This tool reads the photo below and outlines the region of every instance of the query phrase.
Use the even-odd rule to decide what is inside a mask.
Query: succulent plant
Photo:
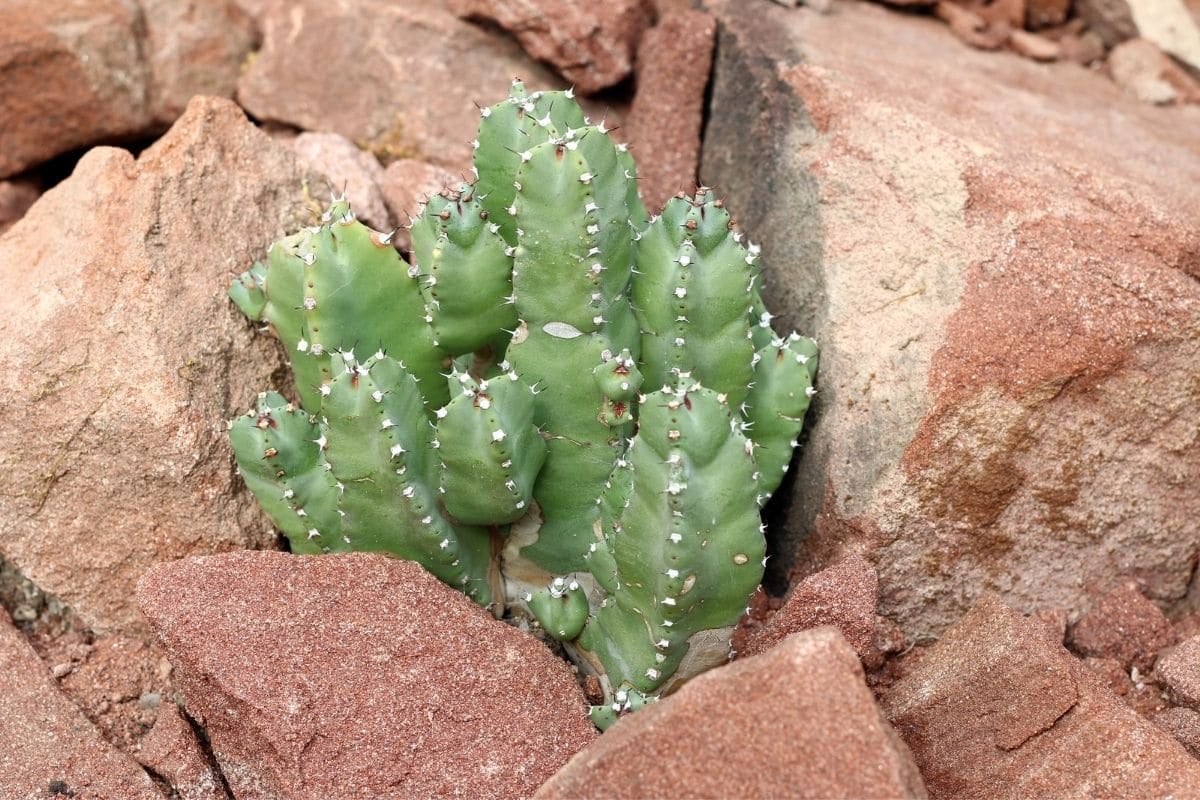
[[[774,335],[762,298],[758,256],[709,189],[675,197],[652,219],[638,197],[634,159],[604,128],[586,119],[569,92],[528,93],[515,81],[509,98],[483,111],[475,153],[475,181],[432,197],[412,226],[412,264],[402,259],[386,235],[368,230],[338,198],[317,225],[280,241],[229,290],[239,309],[276,332],[292,362],[298,405],[270,392],[230,427],[234,451],[245,482],[300,554],[370,549],[417,561],[497,614],[525,618],[559,641],[586,672],[598,675],[606,697],[592,717],[602,727],[730,656],[729,635],[763,574],[765,541],[759,510],[787,469],[813,390],[818,351],[809,338]]]

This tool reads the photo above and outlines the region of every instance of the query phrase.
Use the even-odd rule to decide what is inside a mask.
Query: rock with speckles
[[[834,628],[824,627],[793,634],[766,654],[742,660],[695,678],[674,694],[617,723],[594,744],[578,754],[534,795],[542,800],[594,798],[639,800],[648,797],[711,798],[746,797],[831,798],[925,798],[927,794],[906,746],[887,723],[867,686],[856,654]]]
[[[95,631],[150,637],[131,595],[138,577],[152,562],[231,549],[273,546],[276,537],[234,474],[223,421],[244,408],[282,363],[272,343],[256,335],[225,297],[229,277],[283,233],[312,221],[309,190],[322,190],[321,179],[302,170],[293,154],[255,128],[231,101],[193,99],[178,124],[137,159],[119,148],[95,148],[84,156],[70,177],[46,193],[0,240],[0,350],[9,366],[0,383],[0,554],[40,587],[68,604]]]
[[[779,323],[811,333],[823,349],[811,436],[801,451],[790,496],[778,510],[786,533],[766,579],[777,583],[796,562],[808,574],[856,551],[868,555],[880,573],[880,614],[898,622],[913,641],[943,631],[988,589],[1025,611],[1046,607],[1082,612],[1094,588],[1131,576],[1169,616],[1185,597],[1200,539],[1200,496],[1191,477],[1200,474],[1200,398],[1193,381],[1200,356],[1200,177],[1200,107],[1149,108],[1101,76],[1068,64],[1040,65],[1011,54],[964,50],[937,20],[892,14],[872,4],[845,4],[833,15],[795,13],[768,2],[709,1],[721,27],[700,180],[720,188],[762,250],[767,306],[788,310]]]
[[[1018,800],[1035,797],[1190,797],[1200,795],[1200,765],[1171,736],[1127,706],[1094,672],[1049,638],[1044,623],[1011,610],[993,596],[986,596],[918,660],[916,666],[885,692],[882,706],[908,744],[933,797],[981,797]]]
[[[133,760],[104,741],[100,733],[59,690],[49,672],[4,611],[0,610],[0,706],[0,797],[18,799],[63,796],[84,800],[153,800],[163,798],[145,771]]]
[[[413,563],[374,554],[307,556],[260,552],[241,552],[158,565],[141,582],[137,597],[172,659],[189,714],[206,729],[223,772],[237,798],[431,797],[504,798],[527,796],[596,735],[570,667],[532,637],[499,621]]]

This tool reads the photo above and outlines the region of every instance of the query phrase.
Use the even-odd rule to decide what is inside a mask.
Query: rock
[[[1160,658],[1155,667],[1156,677],[1167,689],[1177,704],[1188,706],[1196,710],[1200,710],[1200,636],[1195,636],[1182,642],[1171,651]]]
[[[37,181],[28,179],[20,180],[0,180],[0,236],[24,215],[42,193]]]
[[[1072,0],[1029,0],[1026,7],[1025,24],[1031,31],[1060,25],[1066,22],[1072,6]]]
[[[1200,83],[1150,41],[1142,38],[1137,38],[1122,43],[1113,48],[1109,55],[1107,66],[1115,82],[1142,101],[1160,105],[1173,103],[1200,102]]]
[[[1175,637],[1170,623],[1158,608],[1140,592],[1136,582],[1123,580],[1099,598],[1070,630],[1071,646],[1084,656],[1111,658],[1118,661],[1126,673],[1134,665],[1143,672],[1151,670],[1159,650],[1174,643]]]
[[[497,621],[463,595],[441,584],[417,564],[370,553],[314,557],[266,552],[239,552],[156,565],[139,584],[138,599],[171,657],[189,714],[207,730],[212,748],[233,793],[239,798],[430,797],[526,797],[596,735],[571,669],[532,636]]]
[[[642,33],[653,21],[654,7],[650,0],[612,0],[602,3],[581,3],[568,0],[524,0],[508,3],[496,3],[485,0],[449,0],[450,11],[465,19],[493,23],[515,36],[527,53],[539,60],[550,64],[582,94],[592,94],[619,83],[631,74]]]
[[[1127,671],[1119,660],[1110,658],[1086,657],[1080,662],[1090,670],[1101,683],[1124,700],[1126,704],[1140,715],[1148,719],[1167,707],[1159,686],[1146,675],[1135,668],[1131,671]]]
[[[8,443],[0,452],[0,553],[36,584],[71,606],[94,632],[150,635],[132,597],[136,581],[151,563],[194,554],[273,545],[276,540],[258,506],[233,473],[224,421],[245,410],[283,364],[274,342],[257,334],[226,298],[227,284],[276,238],[314,220],[315,206],[305,187],[319,187],[319,179],[299,169],[294,155],[255,129],[230,101],[197,98],[170,132],[135,159],[125,150],[97,148],[84,155],[70,177],[49,191],[0,241],[0,351],[9,367],[0,378],[0,436]]]
[[[292,141],[292,146],[302,161],[315,171],[327,176],[336,194],[344,191],[356,215],[373,228],[383,231],[390,230],[391,222],[380,187],[384,177],[384,169],[372,154],[362,151],[344,137],[334,133],[318,133],[304,132]]]
[[[638,51],[637,89],[630,112],[628,131],[638,163],[638,185],[647,207],[656,214],[671,196],[680,190],[690,195],[694,192],[701,145],[705,93],[711,68],[716,29],[715,18],[701,11],[687,10],[663,15],[658,24],[647,32]]]
[[[1087,30],[1079,34],[1067,33],[1059,41],[1064,59],[1084,66],[1088,66],[1103,59],[1106,53],[1103,41],[1094,31]]]
[[[207,759],[191,726],[174,703],[164,703],[160,708],[154,725],[142,740],[137,757],[142,764],[168,781],[180,800],[229,800],[221,785],[221,778]]]
[[[1200,70],[1200,24],[1194,19],[1182,0],[1126,0],[1139,35],[1153,43],[1166,53],[1176,58],[1194,70]]]
[[[940,0],[935,7],[935,15],[946,23],[950,29],[960,40],[973,47],[985,50],[992,50],[1000,48],[1008,42],[1012,27],[1007,22],[1001,21],[988,22],[974,10],[949,0]]]
[[[238,94],[240,104],[258,119],[288,123],[306,129],[338,132],[387,163],[398,158],[419,158],[456,171],[468,169],[478,112],[473,104],[489,105],[506,97],[513,76],[523,77],[530,89],[559,88],[563,83],[527,58],[515,43],[500,34],[458,19],[440,5],[414,0],[272,0],[262,12],[263,45],[240,79]]]
[[[149,71],[138,46],[139,9],[133,0],[82,0],[66,3],[47,3],[40,0],[7,0],[0,9],[0,131],[4,131],[0,157],[0,178],[7,177],[69,150],[102,141],[126,138],[145,132],[150,124]]]
[[[1075,7],[1079,16],[1087,22],[1088,29],[1099,36],[1108,49],[1123,41],[1136,37],[1139,31],[1133,20],[1128,3],[1124,0],[1075,0]]]
[[[737,661],[694,678],[674,694],[619,721],[603,737],[577,755],[537,791],[534,798],[630,798],[663,797],[714,798],[731,796],[809,798],[854,797],[926,798],[927,794],[909,753],[882,716],[864,680],[858,657],[834,628],[823,627],[794,634],[765,654]]]
[[[1010,48],[1021,55],[1038,61],[1049,62],[1059,60],[1063,55],[1062,49],[1058,43],[1044,36],[1015,28],[1010,34],[1008,44]]]
[[[417,215],[428,198],[446,188],[462,182],[462,178],[438,166],[416,159],[400,159],[389,164],[380,183],[381,193],[392,218],[400,227],[392,241],[402,252],[411,249],[411,238],[408,226],[411,219]]]
[[[751,656],[767,651],[793,633],[825,625],[832,625],[838,629],[860,658],[867,658],[872,652],[875,641],[876,621],[875,609],[878,591],[878,577],[870,563],[860,556],[852,555],[833,566],[807,577],[793,588],[782,607],[751,635],[738,655]]]
[[[1154,724],[1174,736],[1186,749],[1193,757],[1200,758],[1200,713],[1192,709],[1179,707],[1168,709],[1157,714],[1153,718]]]
[[[130,758],[109,745],[71,702],[59,692],[45,666],[0,609],[0,728],[0,789],[7,798],[73,797],[77,800],[162,800],[148,775]]]
[[[1063,648],[1048,641],[1041,623],[1024,617],[988,595],[954,626],[883,696],[884,709],[911,749],[932,796],[1008,798],[1049,797],[1181,797],[1200,793],[1200,765],[1172,738],[1136,714]]]
[[[1168,612],[1184,600],[1200,540],[1200,496],[1185,476],[1200,474],[1200,433],[1185,421],[1200,418],[1200,397],[1186,378],[1200,361],[1200,161],[1200,108],[1150,109],[1089,70],[960,48],[936,20],[890,13],[872,4],[846,4],[832,17],[794,12],[763,1],[748,15],[732,0],[710,2],[722,25],[700,178],[723,194],[749,238],[762,246],[767,306],[780,314],[775,326],[815,336],[822,350],[808,439],[778,496],[775,559],[768,565],[768,584],[794,568],[812,573],[855,551],[868,557],[880,573],[879,613],[899,623],[912,640],[944,630],[987,590],[1026,611],[1053,606],[1075,612],[1088,604],[1088,589],[1131,576]]]
[[[138,0],[142,8],[145,31],[145,50],[151,73],[150,87],[152,111],[158,124],[169,125],[182,114],[189,100],[196,95],[233,97],[243,63],[256,44],[257,30],[253,19],[231,0]]]

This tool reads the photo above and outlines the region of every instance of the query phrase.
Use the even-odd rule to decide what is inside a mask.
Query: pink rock
[[[24,215],[42,193],[36,181],[27,180],[8,180],[0,181],[0,236]]]
[[[674,694],[619,721],[596,742],[577,755],[538,791],[535,798],[722,798],[732,797],[847,798],[871,797],[924,798],[927,794],[909,753],[883,717],[864,681],[860,660],[835,628],[823,627],[794,634],[765,654],[740,660],[697,677]]]
[[[464,179],[438,166],[415,159],[400,159],[389,164],[380,183],[381,193],[395,223],[400,226],[393,241],[397,248],[404,251],[411,249],[411,238],[408,226],[411,219],[417,216],[427,199],[445,188],[454,186]]]
[[[150,126],[149,69],[142,57],[137,33],[141,15],[137,6],[124,0],[82,0],[66,3],[48,3],[37,0],[7,0],[0,8],[0,178],[7,177],[57,155],[82,146],[146,132]]]
[[[358,796],[397,798],[455,795],[465,797],[515,797],[528,795],[595,736],[581,692],[568,665],[531,636],[495,620],[461,594],[443,585],[414,563],[372,554],[309,557],[267,552],[240,552],[157,565],[141,582],[137,597],[172,659],[189,714],[205,727],[225,777],[238,798],[328,798]]]
[[[1178,704],[1185,705],[1200,711],[1200,636],[1193,636],[1180,644],[1160,659],[1155,667],[1155,674]]]
[[[1200,758],[1200,713],[1190,708],[1175,707],[1162,711],[1153,717],[1154,724],[1174,736],[1187,750],[1193,757]]]
[[[516,2],[497,3],[486,0],[449,0],[449,8],[461,18],[494,23],[513,34],[530,55],[551,65],[583,94],[591,94],[619,83],[630,75],[643,31],[652,23],[655,5],[649,0],[610,0],[600,3],[565,0],[520,0]]]
[[[468,169],[478,116],[474,103],[487,106],[506,97],[513,76],[523,77],[531,90],[557,88],[563,82],[533,62],[507,37],[460,20],[441,5],[415,0],[365,0],[331,3],[320,0],[271,0],[260,13],[264,44],[239,81],[239,102],[258,119],[287,123],[304,129],[338,132],[387,163],[398,158],[420,158],[457,171]]]
[[[68,699],[61,694],[40,659],[10,622],[7,614],[0,610],[0,729],[0,796],[7,798],[37,798],[67,796],[82,800],[161,800],[162,796],[149,777],[136,762],[104,741],[100,734]]]
[[[1200,82],[1149,40],[1137,38],[1122,43],[1113,48],[1109,55],[1107,67],[1116,83],[1144,102],[1161,104],[1200,102]]]
[[[875,641],[876,619],[875,609],[878,591],[878,578],[873,566],[861,556],[853,555],[831,567],[809,576],[794,587],[781,608],[749,636],[739,656],[751,656],[767,651],[793,633],[824,625],[832,625],[840,631],[861,659],[871,655]]]
[[[664,14],[657,25],[645,33],[638,51],[637,91],[630,112],[627,134],[638,162],[638,185],[647,207],[656,214],[671,196],[680,191],[690,195],[694,192],[700,152],[705,94],[711,67],[717,20],[703,11],[687,10]]]
[[[1050,643],[1040,622],[1027,619],[990,596],[984,598],[937,642],[883,698],[887,714],[910,746],[932,795],[942,797],[1028,798],[1033,797],[1141,797],[1186,796],[1200,792],[1200,767],[1175,740],[1130,709],[1063,647]]]
[[[150,563],[195,554],[274,545],[275,537],[257,505],[232,472],[224,421],[244,411],[283,363],[274,343],[258,335],[226,298],[227,284],[281,235],[315,220],[307,186],[320,190],[320,178],[303,172],[292,153],[257,130],[230,101],[197,98],[172,130],[136,159],[123,149],[97,148],[84,155],[70,177],[46,193],[0,241],[0,352],[9,366],[0,379],[0,436],[6,441],[0,478],[0,553],[39,586],[72,607],[93,631],[150,636],[133,599],[134,584]]]
[[[384,171],[375,156],[361,150],[344,137],[334,133],[317,133],[305,132],[296,137],[291,144],[303,163],[328,178],[335,192],[340,193],[344,190],[356,215],[373,228],[384,231],[390,230],[391,222],[381,189]]]
[[[150,89],[152,109],[158,123],[168,125],[180,116],[193,96],[202,95],[231,98],[235,93],[242,66],[256,44],[257,30],[253,19],[232,0],[139,0],[145,28],[145,56],[151,71]]]
[[[1122,581],[1098,599],[1070,631],[1071,644],[1081,655],[1116,659],[1127,672],[1134,665],[1144,673],[1150,670],[1159,651],[1175,642],[1175,636],[1170,623],[1158,608],[1141,594],[1135,581]]]
[[[174,703],[161,704],[155,724],[141,741],[137,757],[140,762],[168,781],[180,800],[228,800],[219,775],[207,759],[191,726]]]
[[[1131,576],[1165,612],[1173,613],[1186,595],[1200,541],[1200,491],[1180,476],[1200,475],[1200,452],[1185,421],[1200,418],[1200,397],[1185,379],[1200,361],[1200,192],[1199,107],[1148,108],[1103,77],[1069,64],[1036,64],[1014,55],[963,49],[937,20],[895,14],[869,3],[849,3],[827,17],[758,2],[752,15],[734,0],[712,0],[721,28],[700,179],[718,189],[750,239],[761,244],[768,308],[780,314],[775,326],[813,335],[823,348],[811,431],[798,459],[792,498],[783,498],[780,555],[768,568],[812,573],[855,551],[865,554],[880,572],[879,613],[898,622],[913,641],[943,631],[989,589],[1026,612],[1052,606],[1076,613],[1089,605],[1088,589]]]

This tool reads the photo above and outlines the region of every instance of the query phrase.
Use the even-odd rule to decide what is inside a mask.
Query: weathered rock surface
[[[0,178],[6,177],[63,152],[95,142],[123,138],[143,131],[150,123],[149,70],[138,47],[139,8],[133,0],[82,0],[65,3],[48,3],[37,0],[9,0],[0,7]]]
[[[700,153],[705,93],[710,76],[716,28],[715,18],[697,9],[663,14],[658,24],[644,35],[638,53],[637,90],[629,113],[628,136],[635,144],[635,155],[638,160],[638,185],[647,207],[656,214],[671,196],[680,191],[690,194],[694,192]]]
[[[805,578],[791,590],[783,606],[761,626],[753,631],[740,651],[739,656],[751,656],[767,651],[791,634],[823,625],[835,626],[859,656],[864,659],[871,653],[875,643],[876,617],[875,610],[878,591],[878,577],[873,567],[861,556],[853,555],[826,569]]]
[[[1190,708],[1174,707],[1157,714],[1153,717],[1154,724],[1174,736],[1193,757],[1200,758],[1200,713]]]
[[[1010,54],[966,51],[934,20],[895,15],[870,4],[847,4],[828,17],[766,3],[711,2],[722,28],[700,178],[721,191],[751,239],[762,244],[769,306],[820,343],[823,351],[810,437],[799,459],[789,507],[779,510],[791,538],[780,550],[798,552],[802,571],[813,572],[853,550],[869,554],[881,577],[880,613],[898,621],[909,635],[937,633],[959,617],[984,590],[996,591],[1024,610],[1050,606],[1081,611],[1091,590],[1131,575],[1165,608],[1184,597],[1200,539],[1200,497],[1189,477],[1200,473],[1200,400],[1190,379],[1200,358],[1200,150],[1196,145],[1200,108],[1157,109],[1143,105],[1103,78],[1069,65],[1038,65]]]
[[[73,796],[77,800],[161,800],[162,796],[146,773],[135,761],[106,743],[98,732],[69,700],[60,693],[42,662],[11,623],[6,613],[0,609],[0,708],[0,796],[15,799]]]
[[[1084,656],[1115,659],[1126,672],[1134,665],[1143,672],[1149,671],[1161,649],[1174,643],[1175,637],[1170,623],[1158,608],[1141,594],[1135,581],[1122,581],[1101,596],[1072,627],[1070,634],[1072,647]]]
[[[1143,101],[1158,104],[1200,102],[1200,83],[1149,40],[1137,38],[1118,44],[1110,53],[1106,66],[1116,83]]]
[[[166,127],[177,118],[194,94],[232,97],[241,65],[257,38],[253,21],[230,0],[81,0],[47,3],[36,0],[9,0],[0,6],[0,178],[15,174],[50,158],[80,147],[141,137]]]
[[[476,798],[527,796],[595,736],[582,695],[568,666],[534,638],[495,620],[461,594],[447,588],[414,563],[371,554],[308,557],[266,552],[240,552],[157,565],[139,584],[139,601],[173,660],[189,714],[206,729],[224,775],[237,798],[325,798],[359,796],[390,798],[453,796]]]
[[[1180,644],[1160,659],[1155,667],[1155,673],[1177,703],[1200,711],[1200,636],[1193,636]]]
[[[327,177],[336,193],[344,191],[356,215],[375,229],[386,231],[390,229],[390,218],[380,189],[384,176],[384,169],[372,154],[361,150],[344,137],[334,133],[303,132],[291,142],[293,149],[308,166]]]
[[[5,180],[0,182],[0,236],[24,215],[42,193],[37,183],[31,180]]]
[[[155,724],[142,740],[137,756],[140,762],[168,781],[180,800],[230,800],[222,786],[221,779],[206,757],[191,726],[174,703],[161,704]]]
[[[137,0],[142,8],[145,33],[145,56],[150,68],[150,110],[158,124],[169,125],[180,116],[193,96],[233,97],[243,62],[257,43],[257,29],[253,19],[232,0]]]
[[[308,180],[293,154],[254,128],[230,101],[197,98],[174,128],[136,160],[125,150],[98,147],[82,157],[72,176],[50,191],[0,241],[0,351],[9,367],[0,378],[0,436],[8,443],[0,452],[0,553],[40,587],[62,599],[94,630],[149,635],[132,597],[137,578],[153,562],[230,549],[273,545],[274,537],[251,495],[240,489],[226,441],[225,420],[243,411],[283,364],[272,341],[257,335],[226,299],[227,282],[278,237],[314,219]]]
[[[925,789],[905,747],[883,717],[865,683],[857,656],[835,629],[826,627],[795,634],[764,655],[741,660],[701,675],[670,696],[618,722],[596,742],[578,754],[534,795],[542,799],[681,797],[695,798],[754,797],[822,798],[843,797],[926,797]]]
[[[494,23],[515,36],[527,53],[540,60],[549,63],[581,93],[591,94],[619,83],[631,74],[639,42],[644,31],[654,19],[654,4],[649,0],[610,0],[600,3],[565,0],[518,0],[498,4],[487,0],[449,0],[449,8],[461,18]]]
[[[931,794],[937,797],[1027,798],[1032,797],[1185,797],[1200,793],[1200,765],[1171,736],[1138,715],[1060,645],[1051,642],[1041,621],[1026,618],[988,595],[942,637],[884,697],[884,708],[910,747]]]
[[[457,18],[440,4],[413,0],[273,0],[262,10],[263,46],[240,80],[238,96],[242,105],[257,118],[284,122],[306,129],[338,132],[387,163],[398,158],[420,158],[457,171],[468,167],[478,116],[474,103],[487,106],[506,97],[513,76],[524,78],[531,90],[562,87],[562,81],[524,55],[517,44],[499,32],[487,30]]]

